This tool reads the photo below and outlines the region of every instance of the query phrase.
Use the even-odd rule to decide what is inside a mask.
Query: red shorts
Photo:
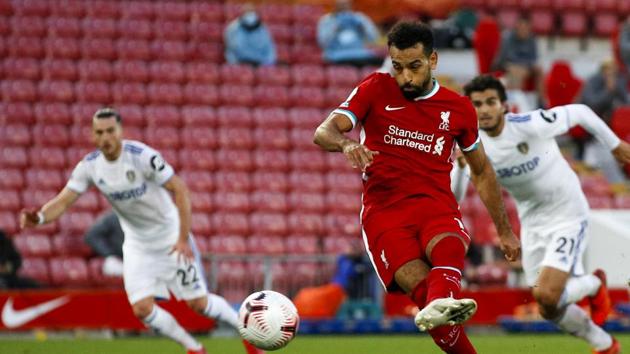
[[[364,241],[371,260],[384,287],[390,291],[401,291],[394,281],[394,274],[401,266],[414,259],[421,259],[428,263],[425,251],[428,244],[435,236],[444,233],[454,233],[460,235],[469,244],[471,239],[461,220],[460,211],[437,207],[434,201],[427,198],[408,198],[379,211],[373,210],[368,216],[364,216],[362,221]]]

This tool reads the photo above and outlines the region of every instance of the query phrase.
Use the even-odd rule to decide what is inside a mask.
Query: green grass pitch
[[[390,336],[386,335],[376,336],[299,336],[287,347],[274,353],[291,354],[408,354],[441,353],[427,335]],[[142,337],[110,340],[92,340],[88,339],[66,340],[58,340],[54,339],[42,341],[26,340],[0,339],[0,353],[5,354],[133,354],[145,353],[158,354],[181,354],[185,351],[176,344],[166,339]],[[590,353],[589,347],[580,340],[567,335],[473,335],[471,338],[480,354],[491,353],[506,353],[561,354]],[[239,340],[226,338],[201,338],[209,354],[242,354],[244,350]],[[630,334],[616,335],[625,349],[630,349]]]

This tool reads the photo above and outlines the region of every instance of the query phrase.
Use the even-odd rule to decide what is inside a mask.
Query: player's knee
[[[139,302],[140,303],[133,304],[132,307],[133,312],[136,317],[140,319],[144,319],[150,315],[153,310],[153,303]]]
[[[207,307],[207,299],[208,298],[204,297],[203,298],[199,298],[187,301],[188,306],[194,311],[200,314],[204,313]]]
[[[542,287],[538,287],[533,290],[533,295],[539,306],[539,311],[541,315],[545,318],[549,319],[554,317],[557,311],[557,307],[562,293]]]

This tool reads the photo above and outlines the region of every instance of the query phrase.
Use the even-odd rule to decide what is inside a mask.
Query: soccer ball
[[[238,329],[242,337],[253,345],[261,349],[268,350],[276,350],[285,346],[293,339],[297,332],[299,324],[299,316],[296,308],[290,299],[280,293],[268,290],[264,290],[252,294],[247,297],[242,304],[239,311],[239,318]]]

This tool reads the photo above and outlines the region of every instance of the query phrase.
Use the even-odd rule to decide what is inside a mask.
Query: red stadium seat
[[[172,21],[158,21],[153,23],[153,32],[157,40],[168,40],[179,41],[184,42],[188,40],[188,22]]]
[[[90,212],[92,213],[97,212],[101,209],[99,201],[99,192],[94,190],[90,190],[90,191],[83,193],[77,200],[73,205],[73,210],[80,211]]]
[[[8,102],[3,105],[0,105],[0,117],[3,124],[9,124],[13,123],[24,124],[33,124],[35,121],[35,116],[33,112],[32,105],[26,102]],[[2,90],[4,95],[5,90],[3,86]]]
[[[246,85],[253,85],[255,77],[254,74],[254,70],[251,66],[247,65],[239,65],[227,64],[220,67],[220,74],[221,82],[225,84]]]
[[[75,62],[71,60],[63,59],[49,59],[41,61],[41,65],[42,77],[45,80],[64,80],[75,81],[78,76],[78,71]]]
[[[276,172],[258,171],[252,174],[252,179],[253,187],[258,191],[265,191],[284,192],[288,190],[289,186],[286,173],[281,172]]]
[[[213,231],[212,224],[210,217],[205,213],[192,213],[191,229],[193,234],[201,236],[207,236],[211,235]]]
[[[187,83],[184,88],[185,101],[189,104],[208,106],[216,106],[220,103],[219,97],[219,93],[215,86],[208,86],[207,84],[193,83]]]
[[[18,168],[23,169],[29,165],[29,160],[25,148],[19,147],[2,147],[0,150],[0,166],[3,168]]]
[[[50,37],[45,41],[46,49],[46,54],[47,58],[52,59],[70,59],[77,60],[81,55],[81,48],[77,39],[71,38],[60,38]]]
[[[268,4],[262,4],[256,9],[259,11],[260,15],[265,22],[272,23],[287,23],[291,22],[292,18],[292,5],[282,4]]]
[[[47,19],[46,25],[48,29],[48,35],[52,37],[64,37],[77,38],[81,37],[82,28],[81,23],[78,18],[64,17],[59,17],[55,16]]]
[[[89,147],[71,147],[66,149],[66,160],[68,168],[72,169],[83,159],[89,154],[95,151],[93,145]]]
[[[18,270],[18,275],[36,280],[38,282],[43,285],[47,285],[50,284],[50,277],[48,265],[46,259],[42,258],[35,258],[25,257],[22,262],[22,267]]]
[[[254,168],[254,163],[252,153],[248,150],[237,150],[221,149],[217,151],[217,161],[220,168],[224,170],[245,171],[252,171]]]
[[[118,82],[113,84],[112,88],[112,92],[113,98],[115,103],[120,104],[137,104],[142,105],[147,103],[147,96],[144,84],[134,82],[118,83]]]
[[[158,126],[158,127],[146,129],[144,136],[147,144],[158,150],[165,149],[178,149],[180,146],[180,140],[177,128],[173,127],[165,126]]]
[[[215,212],[212,216],[212,221],[216,232],[220,234],[231,234],[242,235],[244,236],[249,234],[250,228],[248,218],[246,213],[242,213]]]
[[[29,16],[15,16],[11,18],[10,23],[12,29],[12,33],[16,35],[28,37],[46,37],[46,26],[44,21],[41,17]]]
[[[180,105],[184,102],[183,93],[179,84],[171,83],[150,83],[147,87],[148,98],[151,103],[155,104],[159,104]]]
[[[134,19],[123,19],[118,21],[118,31],[121,37],[126,39],[137,40],[150,40],[154,38],[152,22],[146,20]]]
[[[77,287],[87,287],[90,283],[87,265],[84,259],[79,257],[58,257],[51,259],[49,265],[50,267],[51,283],[56,286]]]
[[[292,28],[293,42],[296,44],[304,44],[306,45],[317,42],[317,26],[309,24],[295,23]],[[313,56],[311,57],[308,62],[319,63],[318,59],[321,59],[315,55],[319,52],[315,52],[314,47],[309,55]]]
[[[215,211],[215,205],[213,201],[213,197],[212,193],[196,190],[192,190],[195,192],[190,194],[191,205],[193,212],[200,213],[211,213]]]
[[[250,128],[253,124],[252,113],[249,108],[234,106],[224,106],[217,109],[217,114],[218,122],[221,127],[232,128]]]
[[[328,235],[347,235],[357,237],[361,235],[360,217],[359,213],[341,213],[338,211],[327,214],[325,218],[325,230]]]
[[[70,113],[70,109],[67,104],[58,102],[56,103],[41,103],[35,104],[35,114],[37,117],[37,122],[41,124],[59,124],[72,125],[72,114]]]
[[[217,160],[213,151],[211,150],[191,149],[186,150],[180,150],[179,154],[179,159],[181,167],[192,170],[211,171],[215,170],[217,167]]]
[[[290,166],[289,159],[286,151],[282,150],[256,150],[253,156],[255,165],[258,170],[270,169],[276,171],[290,171]]]
[[[223,171],[219,171],[214,174],[216,189],[219,191],[249,192],[252,188],[252,182],[251,178],[250,173],[244,172]]]
[[[37,98],[37,91],[35,86],[32,81],[24,80],[15,80],[11,81],[7,80],[3,80],[1,84],[2,92],[2,96],[11,101],[17,101],[34,102]]]
[[[555,31],[555,25],[554,12],[547,10],[542,9],[540,10],[533,10],[530,17],[531,19],[531,27],[533,32],[537,34],[544,35],[548,35]]]
[[[339,236],[331,236],[323,238],[324,244],[324,253],[329,254],[333,254],[337,255],[342,254],[346,254],[354,251],[357,243],[357,237]]]
[[[313,192],[322,193],[326,188],[325,184],[324,179],[321,173],[317,172],[304,172],[299,170],[295,170],[289,174],[289,181],[290,189],[294,191],[298,191]]]
[[[552,0],[552,8],[559,12],[563,12],[569,10],[576,11],[580,12],[585,10],[585,0]]]
[[[220,147],[226,149],[253,149],[255,145],[254,138],[250,129],[246,128],[222,128],[217,129],[218,142]]]
[[[223,105],[242,106],[252,106],[254,102],[254,94],[253,89],[249,86],[238,85],[230,84],[225,84],[220,87],[219,92],[220,98]]]
[[[87,16],[91,17],[102,18],[110,18],[112,19],[119,18],[121,14],[121,2],[115,2],[103,0],[97,0],[86,3],[86,7],[87,11]]]
[[[288,215],[288,221],[290,234],[299,234],[322,235],[325,229],[324,222],[322,215],[317,213],[312,213],[294,212]]]
[[[186,71],[186,80],[189,82],[193,82],[207,84],[216,84],[220,82],[219,71],[218,65],[212,63],[204,62],[188,62],[185,67]]]
[[[191,126],[190,127],[181,129],[181,137],[182,145],[187,148],[210,149],[216,149],[218,146],[217,135],[214,129],[205,127]]]
[[[296,23],[305,23],[316,24],[320,18],[324,15],[324,9],[322,6],[306,4],[296,4],[291,6],[293,22]]]
[[[31,167],[60,169],[66,167],[65,160],[64,149],[57,147],[45,146],[47,147],[31,147],[29,151],[29,157]],[[56,131],[59,126],[46,126],[45,128],[55,127],[51,131]],[[41,139],[45,138],[40,136],[35,139]],[[34,129],[34,133],[38,133],[38,131]],[[46,129],[40,133],[46,132]]]
[[[140,19],[149,21],[153,19],[156,10],[157,10],[151,2],[124,2],[120,4],[122,5],[121,11],[124,19]]]
[[[37,125],[33,127],[33,137],[35,145],[41,146],[52,147],[65,147],[69,146],[70,142],[70,138],[67,126],[55,124],[56,125]]]
[[[203,41],[218,42],[223,41],[223,37],[224,27],[223,23],[219,22],[195,21],[191,21],[189,28],[189,33],[192,41]]]
[[[191,170],[185,170],[178,173],[182,179],[186,182],[187,186],[194,192],[212,192],[215,188],[215,184],[213,179],[211,175],[207,171],[199,170],[201,171]],[[180,159],[181,161],[181,154]]]
[[[613,13],[599,13],[595,14],[594,21],[594,34],[598,36],[605,37],[610,37],[616,30],[618,25],[617,14]]]
[[[326,194],[326,210],[330,212],[347,213],[351,213],[357,215],[359,214],[362,206],[361,203],[361,196],[359,192],[351,193],[346,193],[339,191],[333,191]]]
[[[280,213],[284,213],[288,212],[288,204],[286,194],[282,192],[264,191],[255,191],[251,198],[253,208],[257,211],[263,212]]]
[[[147,82],[149,79],[149,70],[144,61],[138,60],[120,60],[114,63],[113,70],[116,80],[121,81]]]
[[[116,46],[114,41],[110,39],[100,38],[94,39],[85,39],[82,41],[81,48],[82,57],[88,59],[94,59],[115,60],[117,56]]]
[[[0,34],[4,39],[4,37],[8,37],[10,35],[11,31],[10,21],[9,21],[8,17],[2,16],[0,12]],[[4,55],[4,50],[3,53]]]
[[[258,127],[271,128],[285,128],[289,126],[289,118],[287,114],[286,110],[278,107],[271,107],[269,108],[255,108],[252,112],[253,120],[254,124]]]
[[[77,103],[72,105],[71,112],[72,117],[74,124],[82,127],[87,125],[91,127],[91,120],[94,114],[98,109],[102,107],[100,104],[94,103]]]
[[[289,106],[292,103],[289,99],[289,92],[287,88],[283,86],[275,86],[259,85],[254,90],[254,95],[255,105],[258,107],[270,107],[274,108],[285,107]]]
[[[6,125],[0,126],[0,140],[8,146],[17,146],[28,147],[32,142],[31,133],[29,128],[27,125],[19,124],[14,124],[10,125]]]
[[[99,103],[104,106],[112,101],[112,97],[109,86],[106,82],[98,81],[92,81],[90,82],[79,82],[75,85],[76,97],[78,102],[92,102]]]
[[[610,209],[614,207],[613,199],[609,196],[597,195],[592,196],[587,194],[587,198],[589,206],[594,209]]]
[[[42,81],[38,86],[39,96],[41,100],[48,101],[53,101],[64,102],[68,103],[73,102],[75,97],[74,92],[74,88],[71,82],[67,81]]]
[[[309,128],[295,128],[291,129],[290,134],[290,139],[291,145],[294,149],[303,150],[313,150],[320,149],[313,143],[314,127]]]
[[[247,246],[245,237],[238,235],[217,235],[210,238],[209,247],[209,251],[214,254],[243,254],[247,252]]]
[[[40,74],[39,61],[33,58],[8,58],[4,60],[3,65],[4,72],[6,73],[6,78],[13,79],[38,80],[40,78]]]
[[[320,49],[317,45],[311,44],[295,44],[291,47],[290,58],[291,63],[317,64],[323,64],[322,54]]]
[[[258,149],[275,149],[288,150],[291,146],[289,135],[287,129],[279,128],[267,128],[259,127],[254,130],[254,139],[257,144],[256,145]]]
[[[296,235],[292,235],[286,238],[286,252],[291,255],[308,254],[320,254],[320,239],[316,236]]]
[[[515,8],[502,8],[497,11],[496,16],[502,29],[513,29],[518,21],[521,15],[520,10]]]
[[[361,176],[358,172],[353,173],[351,172],[329,172],[326,176],[326,185],[333,191],[341,191],[349,193],[361,191],[362,187],[362,183]]]
[[[0,229],[4,230],[7,234],[14,234],[18,232],[18,225],[17,216],[18,214],[14,211],[0,211]]]
[[[93,147],[92,136],[92,128],[88,125],[75,125],[70,128],[70,142],[71,146],[76,147]]]
[[[42,257],[46,258],[52,256],[52,246],[49,238],[47,235],[37,234],[24,234],[12,238],[16,248],[23,257]]]
[[[25,184],[23,178],[22,172],[18,169],[0,168],[0,189],[18,190],[23,188]]]
[[[220,42],[211,43],[205,42],[199,43],[193,43],[189,44],[188,48],[189,54],[193,60],[206,60],[210,62],[217,63],[223,60],[224,57],[223,46]]]
[[[350,66],[331,66],[326,69],[326,80],[329,86],[349,88],[358,85],[361,79],[358,69]]]
[[[20,37],[13,36],[6,38],[6,47],[11,57],[28,57],[40,59],[44,57],[45,53],[44,47],[41,39],[37,37]],[[73,48],[65,48],[61,49],[71,51]],[[76,53],[78,54],[78,49]]]
[[[25,172],[26,182],[27,188],[39,188],[59,190],[66,184],[66,182],[59,170],[47,169],[30,169]]]
[[[299,191],[293,191],[288,196],[289,204],[292,211],[310,212],[319,213],[326,212],[324,195],[320,193],[307,192]]]
[[[125,127],[133,126],[134,127],[142,127],[145,125],[145,121],[144,112],[141,106],[134,104],[123,104],[115,107],[121,115]]]
[[[104,258],[100,257],[96,257],[89,260],[88,265],[89,276],[91,281],[100,288],[123,288],[123,278],[119,276],[110,276],[103,274],[103,268]]]
[[[51,3],[46,1],[36,0],[31,1],[24,1],[20,2],[16,0],[13,5],[13,10],[16,15],[23,16],[34,16],[45,17],[49,15],[51,11]]]
[[[289,111],[289,121],[293,128],[298,128],[313,129],[319,125],[327,117],[330,112],[322,113],[322,110],[315,108],[309,108],[300,107],[296,108],[291,108]]]
[[[293,29],[290,25],[282,23],[270,23],[267,27],[275,43],[292,44],[293,40]]]
[[[55,2],[50,3],[53,16],[51,17],[57,17],[55,16],[64,17],[80,18],[84,17],[87,11],[86,4],[85,2],[73,1],[59,1]]]
[[[326,103],[324,97],[322,89],[313,87],[305,87],[295,86],[290,89],[289,96],[292,102],[299,102],[301,106],[307,107],[320,108],[324,108]]]
[[[117,59],[134,60],[151,60],[152,56],[151,49],[148,41],[141,39],[119,39],[116,43],[116,47],[119,58]]]
[[[173,61],[154,61],[150,66],[151,80],[156,81],[160,81],[172,83],[180,83],[184,81],[185,77],[185,73],[183,65],[181,63]]]
[[[187,127],[194,127],[198,130],[203,130],[208,129],[205,127],[216,127],[218,119],[215,111],[212,107],[200,106],[183,106],[181,110],[182,113],[183,125]],[[215,142],[207,142],[207,144],[216,144],[216,140]]]
[[[494,18],[486,17],[479,20],[473,36],[473,45],[477,59],[479,74],[490,73],[490,68],[499,50],[501,41],[501,36],[499,27]]]
[[[207,20],[213,22],[221,22],[223,19],[222,3],[212,2],[194,2],[189,4],[190,6],[191,19]]]
[[[188,3],[184,3],[175,1],[160,1],[155,4],[156,8],[156,12],[155,12],[158,22],[165,22],[162,20],[167,20],[185,22],[189,21],[190,13]]]
[[[188,60],[188,55],[186,46],[184,42],[176,41],[154,40],[151,44],[151,52],[154,58],[161,60],[184,61]]]
[[[248,193],[243,192],[233,191],[224,191],[219,187],[218,190],[214,193],[213,200],[214,204],[219,211],[232,212],[249,213],[251,210],[251,205]]]
[[[570,11],[562,10],[562,33],[567,36],[584,36],[588,31],[587,23],[587,19],[586,15],[582,12],[578,11]]]
[[[6,211],[17,212],[21,209],[20,197],[17,191],[13,190],[0,190],[0,211]]]
[[[254,235],[250,236],[247,240],[247,244],[248,252],[252,254],[277,255],[283,255],[285,252],[285,246],[284,241],[281,237],[266,235]]]
[[[291,70],[291,74],[294,85],[301,86],[316,86],[320,87],[324,86],[326,82],[326,78],[322,67],[318,65],[294,65]]]
[[[82,23],[83,37],[91,39],[96,38],[112,39],[118,37],[117,23],[115,20],[111,19],[85,18]]]
[[[177,127],[181,126],[182,119],[180,111],[176,107],[165,105],[150,105],[145,108],[145,114],[146,122],[148,127],[165,126]]]
[[[93,214],[89,212],[78,212],[72,211],[65,214],[59,219],[59,223],[60,231],[67,234],[80,237],[94,224],[95,218]],[[76,241],[66,240],[69,242],[74,242]],[[58,250],[59,253],[63,251]],[[89,255],[89,251],[88,253],[84,255]]]
[[[289,86],[291,82],[291,71],[287,67],[277,66],[261,66],[256,69],[255,75],[256,77],[256,82],[261,85],[266,85]]]
[[[258,234],[274,236],[285,236],[288,232],[288,226],[285,214],[281,213],[255,212],[250,215],[249,222],[252,231]]]
[[[112,67],[108,61],[104,60],[84,60],[78,62],[77,65],[79,73],[81,80],[86,81],[106,81],[108,82],[113,80]]]
[[[291,151],[289,157],[292,170],[312,171],[316,171],[318,172],[326,170],[326,165],[324,157],[324,152],[318,151],[301,151]]]

